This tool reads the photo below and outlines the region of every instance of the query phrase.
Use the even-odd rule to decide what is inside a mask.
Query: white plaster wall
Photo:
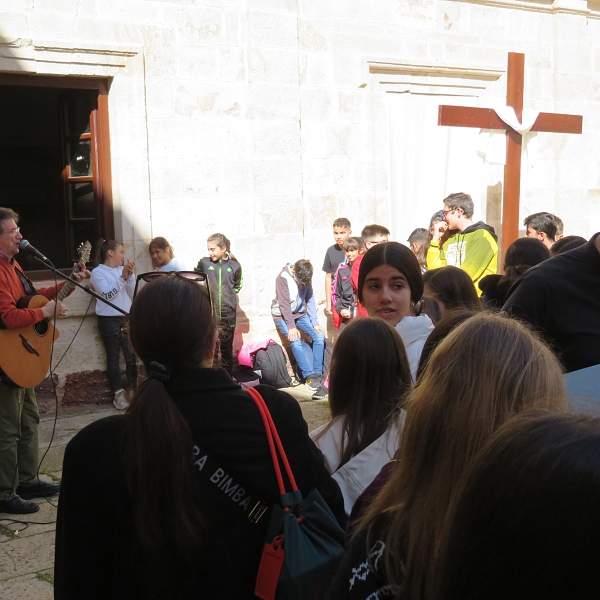
[[[515,1],[407,0],[69,0],[0,0],[0,71],[115,76],[109,95],[113,190],[117,231],[141,271],[150,267],[145,245],[152,236],[165,235],[190,268],[204,255],[206,236],[217,231],[227,234],[246,274],[239,302],[250,322],[250,336],[256,339],[273,335],[269,310],[276,275],[285,262],[310,257],[315,267],[315,289],[320,300],[324,299],[321,266],[325,249],[332,243],[331,222],[338,216],[350,217],[356,234],[368,222],[388,223],[390,212],[388,183],[389,161],[388,122],[385,86],[366,72],[367,59],[385,58],[407,63],[505,69],[508,50],[526,53],[525,106],[547,111],[583,113],[584,136],[541,134],[541,163],[534,175],[524,175],[521,216],[540,210],[553,210],[564,219],[567,233],[591,235],[600,224],[600,172],[596,158],[600,124],[600,4],[597,0]],[[116,67],[114,56],[90,64],[73,52],[57,52],[53,63],[40,51],[27,54],[29,46],[14,46],[17,39],[65,47],[126,48],[131,54]],[[480,105],[505,96],[505,76],[485,88]],[[75,347],[88,357],[93,351],[85,340],[93,339],[92,323],[86,324]],[[80,364],[75,357],[60,365],[67,372]],[[77,315],[85,310],[84,300],[77,300]],[[101,352],[96,351],[97,365],[103,364]]]

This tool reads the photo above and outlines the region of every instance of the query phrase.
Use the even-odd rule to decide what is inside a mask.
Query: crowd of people
[[[325,253],[326,311],[340,328],[327,373],[323,362],[324,332],[317,317],[311,263],[303,258],[285,266],[277,276],[271,311],[276,329],[289,340],[301,377],[321,398],[328,394],[332,418],[310,435],[298,403],[285,392],[264,384],[255,388],[264,399],[303,498],[316,489],[346,534],[346,551],[333,578],[320,591],[320,598],[428,600],[503,598],[551,599],[596,597],[598,552],[595,508],[600,492],[600,418],[569,414],[564,373],[600,364],[600,235],[564,242],[561,219],[545,212],[525,220],[527,235],[507,248],[502,275],[497,273],[498,247],[493,228],[473,221],[473,200],[463,193],[449,196],[426,230],[412,233],[407,243],[389,241],[389,231],[381,225],[368,225],[354,238],[347,218],[334,221],[335,244]],[[122,245],[105,241],[91,283],[115,304],[129,307],[129,347],[125,350],[120,314],[98,314],[113,388],[124,389],[111,360],[134,351],[150,377],[137,388],[125,412],[90,424],[73,438],[65,453],[56,536],[55,597],[66,600],[84,598],[252,599],[270,518],[281,497],[262,418],[252,398],[230,376],[229,336],[235,328],[236,294],[242,286],[241,269],[225,236],[217,234],[208,239],[209,256],[198,263],[196,272],[209,279],[212,298],[197,280],[183,276],[164,237],[149,244],[156,267],[162,271],[130,298],[134,264],[124,259]],[[0,212],[0,264],[10,277],[23,275],[13,261],[20,235],[14,214]],[[0,509],[29,507],[13,485],[32,486],[32,473],[18,463]],[[306,358],[299,343],[301,331],[312,340],[312,362]],[[18,308],[7,311],[0,295],[0,315],[8,328]],[[32,322],[48,314],[25,314]]]

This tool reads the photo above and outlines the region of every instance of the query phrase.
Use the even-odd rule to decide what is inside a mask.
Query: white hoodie
[[[403,341],[406,351],[412,377],[414,382],[416,376],[422,351],[426,340],[435,327],[428,315],[421,315],[417,317],[406,316],[395,326]]]
[[[90,281],[95,291],[112,303],[126,311],[129,312],[132,302],[135,285],[135,275],[132,273],[125,281],[122,277],[123,266],[112,268],[101,264],[93,269]],[[116,316],[121,317],[123,315],[108,305],[98,300],[96,302],[96,314],[99,316]]]

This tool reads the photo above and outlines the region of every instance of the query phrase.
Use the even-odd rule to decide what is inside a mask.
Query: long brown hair
[[[467,273],[458,267],[449,266],[428,270],[423,276],[426,295],[433,295],[434,299],[443,303],[446,311],[460,309],[466,309],[474,311],[480,311],[484,310],[484,306],[477,294],[475,287],[471,278]]]
[[[403,342],[396,330],[383,320],[375,318],[358,318],[351,321],[340,334],[334,347],[329,374],[329,402],[333,419],[343,416],[344,422],[340,467],[382,435],[398,415],[401,403],[412,382],[409,366]],[[332,419],[321,435],[334,423]]]
[[[529,408],[548,409],[566,409],[566,392],[560,364],[549,348],[523,325],[502,315],[479,313],[456,328],[442,341],[432,355],[421,380],[408,396],[406,403],[407,416],[402,436],[397,469],[370,508],[361,526],[367,533],[368,544],[377,534],[386,542],[383,560],[384,575],[398,598],[416,600],[424,598],[432,564],[438,548],[440,534],[459,481],[470,461],[495,430],[511,416]]]
[[[203,548],[204,521],[197,490],[197,482],[193,468],[193,441],[189,427],[161,381],[152,377],[140,385],[125,417],[126,423],[122,457],[127,487],[131,497],[136,536],[157,597],[169,597],[169,579],[175,570],[198,560]],[[135,297],[130,311],[130,340],[136,353],[144,363],[146,371],[161,377],[181,369],[196,369],[209,357],[214,346],[216,327],[207,292],[195,282],[169,273],[147,284]]]

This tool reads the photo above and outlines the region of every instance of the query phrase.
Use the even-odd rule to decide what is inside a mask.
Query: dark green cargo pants
[[[19,484],[29,485],[34,483],[38,467],[38,437],[39,415],[36,397],[33,388],[11,388],[0,381],[0,501],[6,500]]]

